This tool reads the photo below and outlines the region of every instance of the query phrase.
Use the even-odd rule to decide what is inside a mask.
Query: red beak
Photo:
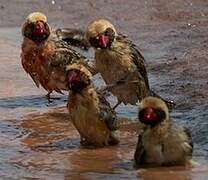
[[[77,73],[73,71],[70,71],[68,74],[68,81],[71,82],[77,81],[78,79]]]
[[[41,34],[45,32],[45,26],[43,22],[41,21],[37,21],[35,25],[34,32],[37,36],[38,35]]]
[[[157,119],[157,115],[154,110],[153,108],[149,107],[147,108],[145,108],[144,117],[145,119],[149,121],[153,121]]]
[[[100,35],[98,40],[100,48],[101,47],[102,48],[106,48],[109,41],[109,40],[108,36],[102,35]]]

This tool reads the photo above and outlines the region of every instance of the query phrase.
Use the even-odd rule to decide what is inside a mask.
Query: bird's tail
[[[172,100],[167,100],[163,98],[153,91],[151,89],[150,94],[151,96],[159,98],[163,100],[166,104],[169,110],[172,110],[175,106],[176,105],[174,101]]]
[[[85,38],[84,33],[85,32],[79,29],[69,28],[60,28],[56,30],[56,34],[58,37],[72,46],[74,46],[80,48],[84,50],[88,50],[90,47],[90,45]]]

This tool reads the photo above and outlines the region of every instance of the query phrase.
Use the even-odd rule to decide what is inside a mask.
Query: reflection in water
[[[40,165],[43,172],[44,170],[45,166],[51,170],[60,166],[63,166],[64,174],[66,179],[82,177],[89,177],[93,175],[95,177],[101,177],[105,174],[119,174],[123,171],[122,168],[132,171],[133,164],[131,160],[133,155],[137,138],[137,132],[139,129],[137,123],[129,122],[125,119],[120,119],[121,127],[118,134],[121,139],[121,142],[119,146],[94,149],[81,146],[79,142],[79,135],[71,123],[67,111],[65,107],[63,108],[58,108],[54,109],[50,112],[39,115],[28,115],[21,123],[20,127],[24,129],[28,129],[29,133],[22,138],[21,141],[26,147],[32,150],[28,155],[26,159],[24,158],[16,162],[19,166],[27,166],[29,161],[35,169]],[[40,157],[34,159],[34,155]]]
[[[28,96],[22,96],[10,97],[0,98],[0,108],[6,108],[4,109],[13,108],[11,109],[16,108],[43,108],[47,106],[53,107],[54,106],[58,106],[56,105],[62,104],[67,101],[67,96],[52,96],[51,98],[52,102],[49,103],[46,97],[45,96],[35,95],[32,95]]]
[[[13,163],[18,164],[19,167],[26,167],[30,166],[38,174],[36,171],[41,169],[42,177],[46,174],[52,172],[55,177],[63,178],[63,174],[65,179],[75,179],[79,178],[86,179],[106,179],[106,177],[113,179],[120,178],[132,178],[151,179],[152,176],[155,179],[177,179],[181,180],[198,179],[196,173],[206,174],[208,165],[206,161],[202,160],[193,168],[177,167],[170,167],[154,168],[135,170],[133,161],[132,161],[137,139],[138,130],[140,129],[137,122],[130,122],[125,119],[120,119],[121,127],[118,133],[121,141],[120,145],[113,147],[109,147],[94,149],[85,148],[79,144],[79,135],[70,122],[66,107],[52,109],[50,112],[37,115],[30,115],[24,118],[20,127],[29,131],[25,136],[21,138],[21,142],[28,148],[30,149],[26,157],[24,156]]]

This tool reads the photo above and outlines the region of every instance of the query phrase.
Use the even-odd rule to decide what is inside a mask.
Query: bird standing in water
[[[24,23],[22,27],[22,31],[23,39],[21,57],[22,65],[24,69],[31,77],[35,83],[38,88],[40,85],[48,92],[47,96],[50,100],[50,94],[54,91],[59,92],[57,93],[62,93],[62,90],[68,90],[66,79],[66,65],[71,64],[77,62],[82,63],[90,69],[85,57],[79,54],[74,50],[65,42],[58,38],[57,34],[52,32],[50,28],[45,15],[39,12],[34,12],[29,14]]]
[[[139,105],[139,121],[145,124],[146,128],[144,130],[139,136],[135,154],[134,153],[134,158],[137,166],[140,167],[143,165],[159,166],[166,165],[184,165],[190,162],[192,156],[193,146],[191,135],[188,129],[178,125],[174,124],[169,117],[169,113],[168,108],[164,101],[155,97],[145,97]]]
[[[78,131],[81,137],[81,143],[83,144],[96,146],[100,147],[110,145],[115,145],[119,143],[119,140],[115,137],[113,133],[118,127],[117,121],[117,117],[115,111],[111,108],[109,103],[108,103],[103,95],[98,92],[92,84],[91,80],[92,76],[90,72],[89,72],[87,68],[80,64],[73,64],[68,66],[67,67],[67,76],[68,86],[70,90],[67,107],[73,124]]]
[[[114,26],[108,21],[104,19],[100,19],[92,22],[88,25],[86,31],[85,35],[87,40],[95,49],[95,61],[97,71],[100,72],[106,84],[116,84],[116,82],[122,82],[116,86],[113,87],[109,90],[118,98],[118,103],[113,107],[116,108],[122,101],[124,104],[128,104],[136,105],[137,102],[142,100],[146,96],[159,96],[154,93],[150,88],[146,69],[145,65],[144,58],[133,43],[124,36],[120,34],[118,34]],[[167,102],[168,106],[172,107],[172,102]]]

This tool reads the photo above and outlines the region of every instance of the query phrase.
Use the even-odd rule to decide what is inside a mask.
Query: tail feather
[[[67,28],[60,28],[56,30],[56,33],[58,37],[72,46],[78,47],[84,50],[88,50],[90,48],[90,44],[87,41],[84,36],[84,31],[83,31],[79,29]]]

